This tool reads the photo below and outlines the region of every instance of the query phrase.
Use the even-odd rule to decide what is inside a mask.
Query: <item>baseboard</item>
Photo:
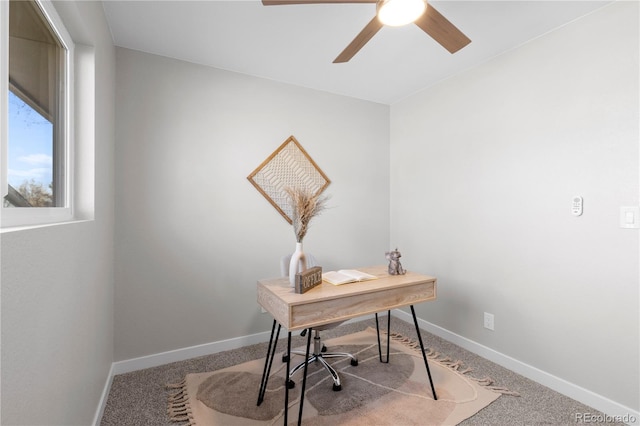
[[[263,332],[255,334],[193,346],[135,358],[127,360],[114,362],[114,375],[122,374],[163,365],[174,362],[182,361],[197,357],[209,355],[223,351],[234,349],[262,342],[268,341],[271,332]]]
[[[113,374],[116,375],[158,366],[174,362],[182,361],[197,357],[209,355],[223,351],[239,348],[250,345],[269,341],[270,331],[205,344],[193,346],[127,360],[114,362]],[[362,321],[373,317],[373,315],[369,315],[350,320],[345,323]]]
[[[113,381],[114,371],[114,364],[112,363],[108,374],[106,382],[104,386],[94,418],[92,424],[94,426],[99,426],[106,406],[106,404],[111,387]]]
[[[578,401],[603,413],[609,417],[597,419],[592,418],[591,422],[610,423],[614,421],[618,421],[632,425],[640,425],[640,412],[632,409],[586,389],[520,361],[424,320],[418,319],[419,327],[433,334],[506,368],[571,398]],[[397,308],[391,314],[407,322],[413,323],[412,315]],[[576,423],[589,423],[589,421],[581,421],[577,418]],[[575,413],[585,415],[594,415],[597,413]]]

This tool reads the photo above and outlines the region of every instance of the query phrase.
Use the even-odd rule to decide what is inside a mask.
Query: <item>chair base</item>
[[[353,354],[337,352],[331,353],[324,352],[327,348],[322,344],[319,331],[315,329],[314,342],[314,350],[307,360],[302,362],[289,371],[287,383],[288,388],[291,389],[295,386],[295,382],[291,379],[293,375],[307,364],[310,364],[314,362],[320,362],[333,378],[333,391],[339,391],[342,389],[340,378],[337,372],[324,358],[338,358],[347,357],[351,359],[351,366],[358,366],[358,360]],[[290,353],[305,356],[307,352],[299,351],[292,351]],[[283,358],[283,362],[286,362],[286,354]]]

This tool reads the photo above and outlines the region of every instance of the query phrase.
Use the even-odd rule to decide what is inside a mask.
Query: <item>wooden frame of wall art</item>
[[[276,209],[291,225],[292,209],[285,188],[305,188],[318,195],[331,183],[328,178],[299,143],[292,135],[282,144],[261,164],[250,174],[247,178],[256,188]]]

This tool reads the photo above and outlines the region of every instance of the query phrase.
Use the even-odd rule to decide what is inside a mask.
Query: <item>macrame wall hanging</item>
[[[291,136],[279,147],[259,166],[250,174],[247,178],[256,188],[276,209],[291,225],[292,209],[285,188],[302,188],[307,189],[315,194],[320,194],[331,182],[303,148],[293,135]]]

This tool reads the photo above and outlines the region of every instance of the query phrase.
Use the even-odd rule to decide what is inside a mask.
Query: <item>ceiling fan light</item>
[[[401,26],[413,22],[423,14],[426,9],[426,0],[380,0],[377,4],[377,14],[378,18],[383,24],[391,26]]]

